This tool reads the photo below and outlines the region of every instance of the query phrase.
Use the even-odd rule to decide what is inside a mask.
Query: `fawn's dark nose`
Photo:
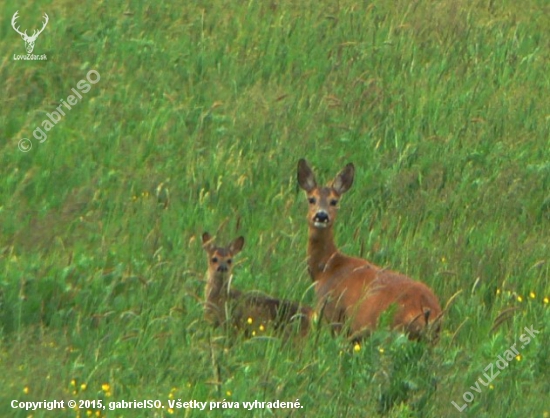
[[[228,266],[226,264],[222,264],[218,266],[217,271],[220,272],[227,272],[228,270]]]
[[[329,221],[329,214],[323,211],[320,211],[316,213],[313,220],[315,221],[313,222],[326,223]]]

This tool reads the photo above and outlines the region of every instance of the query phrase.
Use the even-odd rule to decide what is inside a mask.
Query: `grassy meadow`
[[[5,417],[371,417],[550,417],[550,4],[544,0],[287,1],[60,1],[0,2],[0,109],[0,416]],[[357,167],[354,187],[343,198],[334,233],[340,249],[428,283],[447,308],[439,345],[414,344],[383,326],[358,347],[332,335],[322,324],[305,340],[287,341],[267,334],[245,339],[208,326],[203,319],[204,276],[207,265],[200,237],[204,230],[214,234],[222,245],[242,234],[247,242],[236,260],[234,285],[314,305],[315,297],[306,267],[307,203],[296,181],[296,164],[306,157],[322,181],[328,181],[350,161]],[[32,53],[48,55],[45,61],[14,60],[26,52],[23,40],[10,26],[15,11],[22,31],[41,28],[44,12],[50,19]],[[101,76],[49,130],[36,131],[91,71]],[[81,400],[82,409],[24,411],[10,402],[55,400]],[[518,352],[486,387],[478,381],[515,343]],[[165,408],[109,410],[109,402],[160,400]],[[301,408],[261,408],[245,411],[242,402],[299,402]],[[169,406],[168,401],[221,402],[213,411]],[[17,148],[23,137],[33,145],[26,153]],[[526,326],[539,332],[525,344]]]

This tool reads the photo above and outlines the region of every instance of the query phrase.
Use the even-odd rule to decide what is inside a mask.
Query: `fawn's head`
[[[352,163],[347,164],[343,170],[339,173],[329,185],[322,187],[318,187],[314,174],[312,170],[304,159],[300,159],[298,163],[297,176],[299,185],[306,193],[309,204],[308,215],[307,214],[309,226],[318,229],[323,229],[331,227],[335,221],[338,205],[341,195],[348,191],[352,187],[354,176],[354,167]]]
[[[203,232],[202,239],[203,247],[208,256],[208,268],[209,276],[223,279],[230,276],[231,274],[233,263],[233,257],[242,250],[244,243],[244,238],[241,236],[237,238],[227,247],[220,247],[216,246],[211,235],[207,232]]]

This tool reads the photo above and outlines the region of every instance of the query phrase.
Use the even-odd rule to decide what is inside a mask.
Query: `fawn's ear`
[[[244,237],[241,236],[237,238],[230,244],[229,249],[233,256],[240,252],[242,249],[244,245]]]
[[[317,185],[314,174],[305,159],[300,159],[298,163],[297,177],[299,186],[304,190],[309,193],[310,192],[317,187]]]
[[[345,166],[345,167],[335,178],[332,184],[332,188],[337,194],[341,195],[348,191],[351,187],[353,183],[354,177],[354,166],[351,162]]]
[[[207,232],[204,232],[202,235],[202,240],[203,248],[207,251],[209,251],[213,249],[214,248],[214,244],[212,236]]]

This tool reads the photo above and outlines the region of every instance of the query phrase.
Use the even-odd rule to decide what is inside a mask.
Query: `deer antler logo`
[[[42,33],[46,26],[49,20],[48,14],[44,13],[44,22],[42,28],[39,30],[34,30],[33,34],[30,36],[27,35],[26,30],[22,33],[16,25],[16,20],[18,17],[18,11],[16,11],[12,18],[12,26],[15,31],[21,36],[25,43],[25,48],[30,55],[33,51],[37,37]]]

